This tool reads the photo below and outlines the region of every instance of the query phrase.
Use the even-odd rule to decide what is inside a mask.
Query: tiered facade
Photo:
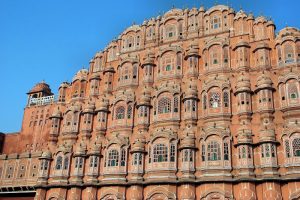
[[[287,27],[275,34],[275,26],[272,21],[261,16],[256,18],[251,14],[246,14],[241,10],[237,12],[226,6],[218,5],[206,10],[202,7],[188,10],[172,9],[163,15],[130,27],[91,60],[89,70],[82,69],[74,77],[71,83],[63,82],[56,99],[46,83],[38,83],[28,94],[28,100],[20,133],[4,135],[3,153],[0,157],[0,192],[35,192],[35,200],[85,199],[90,200],[119,200],[123,199],[142,200],[176,199],[185,200],[240,199],[244,200],[267,199],[300,199],[300,31],[296,28]]]

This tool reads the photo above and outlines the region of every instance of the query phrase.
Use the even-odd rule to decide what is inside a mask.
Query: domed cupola
[[[77,80],[81,80],[79,81],[85,80],[86,82],[88,74],[88,70],[86,69],[82,69],[80,70],[79,70],[73,78],[72,81],[73,82]]]
[[[40,94],[38,97],[48,96],[54,94],[51,91],[51,90],[48,84],[43,81],[41,82],[36,84],[27,94],[31,94],[38,93]]]
[[[243,92],[251,92],[251,85],[249,76],[242,74],[238,77],[236,86],[236,90],[235,94]]]
[[[43,81],[39,83],[38,83],[27,93],[28,97],[28,106],[35,105],[42,105],[51,103],[54,101],[54,97],[48,84],[47,84]]]
[[[255,92],[258,92],[260,90],[267,89],[271,90],[275,90],[272,85],[273,85],[273,83],[271,79],[268,75],[263,72],[257,79],[257,86]]]

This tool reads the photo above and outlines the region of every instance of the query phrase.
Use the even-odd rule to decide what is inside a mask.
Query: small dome
[[[48,84],[47,84],[43,81],[41,82],[36,84],[27,94],[35,93],[40,92],[44,92],[48,94],[52,94],[51,91],[51,90]]]
[[[272,88],[272,85],[273,83],[270,77],[267,75],[263,73],[263,74],[260,75],[257,79],[257,89],[270,88]]]
[[[66,88],[70,86],[71,85],[67,82],[64,82],[60,84],[59,88]]]
[[[251,87],[250,78],[247,76],[243,74],[242,74],[238,77],[237,81],[236,90],[236,92],[248,91],[251,91]]]
[[[83,69],[79,70],[73,78],[73,82],[77,80],[87,80],[88,70],[86,69]]]

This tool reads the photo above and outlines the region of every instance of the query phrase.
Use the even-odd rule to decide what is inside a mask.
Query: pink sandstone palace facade
[[[45,82],[36,84],[28,93],[28,101],[24,113],[21,132],[13,134],[2,134],[2,153],[0,157],[0,199],[18,199],[15,194],[24,195],[19,199],[51,200],[121,200],[125,199],[140,200],[164,200],[168,199],[193,200],[263,200],[293,200],[300,199],[300,32],[298,28],[286,27],[275,34],[275,24],[262,16],[256,17],[241,10],[236,13],[231,7],[217,5],[205,11],[204,7],[188,9],[172,9],[164,14],[128,28],[102,51],[97,53],[90,61],[89,70],[82,69],[75,75],[70,83],[62,83],[55,97]]]

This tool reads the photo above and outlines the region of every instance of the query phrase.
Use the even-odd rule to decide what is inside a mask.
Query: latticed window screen
[[[97,156],[91,156],[90,159],[90,167],[98,167],[98,162],[99,160]]]
[[[288,90],[290,99],[297,99],[298,97],[298,90],[296,85],[294,84],[289,84]]]
[[[213,108],[218,108],[220,105],[220,95],[217,93],[213,92],[212,94],[211,92],[210,102],[210,106]]]
[[[174,99],[174,112],[178,112],[179,108],[179,100],[178,96],[175,96]]]
[[[62,157],[60,156],[58,156],[56,160],[56,165],[55,169],[58,170],[60,170],[62,167]]]
[[[229,160],[229,147],[227,142],[225,142],[224,145],[224,160]]]
[[[202,144],[202,150],[201,148],[202,152],[201,151],[202,155],[201,153],[202,158],[202,162],[203,161],[207,160],[205,158],[206,155],[204,154],[206,154],[205,151],[205,146],[206,145]]]
[[[118,108],[117,106],[116,113],[116,119],[124,119],[125,115],[125,110],[124,106],[119,106]]]
[[[296,138],[292,141],[293,155],[295,155],[293,156],[300,157],[300,138]]]
[[[207,98],[205,94],[203,97],[203,109],[206,109],[207,107]]]
[[[110,151],[109,149],[108,156],[108,166],[118,166],[119,164],[119,152],[115,149],[111,149]]]
[[[171,110],[171,99],[166,97],[164,97],[160,99],[158,103],[158,113],[160,114],[165,113],[169,113]]]
[[[142,165],[142,153],[134,153],[133,156],[133,160],[132,164],[135,166],[140,165]]]
[[[81,157],[76,157],[75,162],[75,168],[77,168],[81,169],[83,166],[83,158]]]
[[[153,151],[153,162],[166,162],[168,159],[168,149],[166,145],[164,144],[158,144],[154,146]]]
[[[220,144],[216,141],[212,141],[210,142],[209,143],[207,147],[208,159],[208,161],[214,161],[221,160],[220,148]]]
[[[229,107],[229,96],[228,92],[224,92],[223,95],[223,99],[224,107]]]
[[[64,170],[67,170],[69,166],[69,157],[67,156],[65,156],[64,161]]]
[[[184,149],[183,152],[183,160],[182,158],[183,162],[192,162],[193,160],[193,153],[191,149]]]
[[[176,151],[175,144],[171,144],[170,155],[170,160],[171,162],[175,162],[175,153]]]
[[[130,119],[131,119],[132,113],[132,105],[129,105],[127,109],[127,118]]]
[[[121,151],[121,166],[125,166],[126,162],[126,150],[123,148]]]

